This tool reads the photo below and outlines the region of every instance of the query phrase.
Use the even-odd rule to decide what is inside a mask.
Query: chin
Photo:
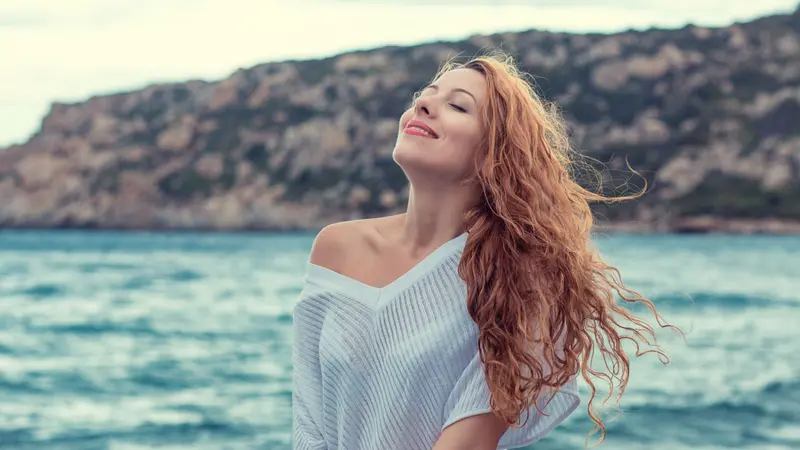
[[[393,159],[399,165],[406,175],[409,180],[426,178],[441,181],[450,179],[454,177],[454,168],[452,164],[435,157],[431,152],[418,146],[410,145],[397,145],[393,152]]]
[[[412,167],[423,167],[428,165],[431,163],[430,152],[426,154],[425,150],[418,145],[414,145],[414,143],[404,142],[400,139],[393,150],[393,160],[404,169]]]

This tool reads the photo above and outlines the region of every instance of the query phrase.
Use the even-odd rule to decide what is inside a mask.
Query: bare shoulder
[[[317,234],[312,245],[309,260],[312,264],[329,268],[335,269],[336,263],[341,257],[343,251],[351,245],[354,239],[355,227],[353,221],[345,221],[332,224],[326,226]]]
[[[313,264],[338,271],[345,265],[348,260],[364,251],[370,246],[376,226],[382,218],[370,219],[353,220],[334,223],[323,228],[317,235],[313,243],[309,260]]]
[[[347,272],[349,263],[359,264],[362,258],[372,253],[376,253],[381,245],[381,230],[396,224],[399,216],[390,216],[386,217],[358,219],[334,223],[323,228],[317,235],[313,243],[309,260],[312,264],[320,266],[339,272]]]

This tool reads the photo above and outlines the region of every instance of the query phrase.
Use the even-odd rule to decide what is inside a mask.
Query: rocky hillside
[[[78,104],[54,104],[29,142],[0,151],[0,226],[175,229],[314,229],[336,220],[393,213],[403,209],[407,196],[404,176],[391,159],[398,118],[415,90],[428,81],[440,62],[455,53],[472,55],[487,47],[499,46],[515,55],[526,70],[534,74],[542,95],[560,102],[571,125],[576,147],[606,164],[614,186],[641,184],[625,174],[624,158],[652,184],[648,195],[637,201],[596,209],[600,218],[616,223],[636,223],[651,229],[799,230],[800,212],[800,11],[717,29],[690,27],[684,29],[585,35],[534,31],[475,37],[465,41],[375,49],[318,60],[271,63],[243,69],[218,82],[195,81],[151,86],[139,91],[98,96]]]

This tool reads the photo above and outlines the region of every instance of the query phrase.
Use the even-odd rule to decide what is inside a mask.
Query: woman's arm
[[[456,421],[443,430],[436,442],[432,450],[496,450],[500,439],[508,428],[508,424],[490,412],[478,415],[472,416]]]

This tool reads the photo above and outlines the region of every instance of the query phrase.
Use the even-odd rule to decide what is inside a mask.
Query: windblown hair
[[[606,428],[593,403],[597,393],[592,377],[605,380],[609,386],[608,401],[617,385],[619,401],[629,380],[630,361],[621,341],[633,342],[637,356],[655,351],[666,365],[668,358],[657,342],[653,328],[621,304],[641,302],[652,312],[659,326],[681,331],[663,321],[651,302],[623,284],[619,271],[604,262],[590,241],[593,221],[589,201],[615,202],[640,197],[647,188],[632,196],[607,197],[578,185],[576,153],[571,147],[566,127],[555,105],[540,98],[510,56],[497,52],[461,63],[447,62],[435,78],[451,69],[468,68],[484,75],[488,89],[482,117],[485,141],[476,155],[476,181],[482,187],[483,197],[466,215],[466,228],[470,233],[458,271],[468,286],[468,311],[479,329],[479,351],[492,397],[492,410],[511,427],[518,426],[521,415],[533,405],[541,412],[536,398],[552,398],[557,390],[580,371],[591,390],[587,413],[596,426],[589,435],[600,432],[599,445],[606,437]],[[607,370],[594,370],[590,363],[596,351],[602,358]]]

